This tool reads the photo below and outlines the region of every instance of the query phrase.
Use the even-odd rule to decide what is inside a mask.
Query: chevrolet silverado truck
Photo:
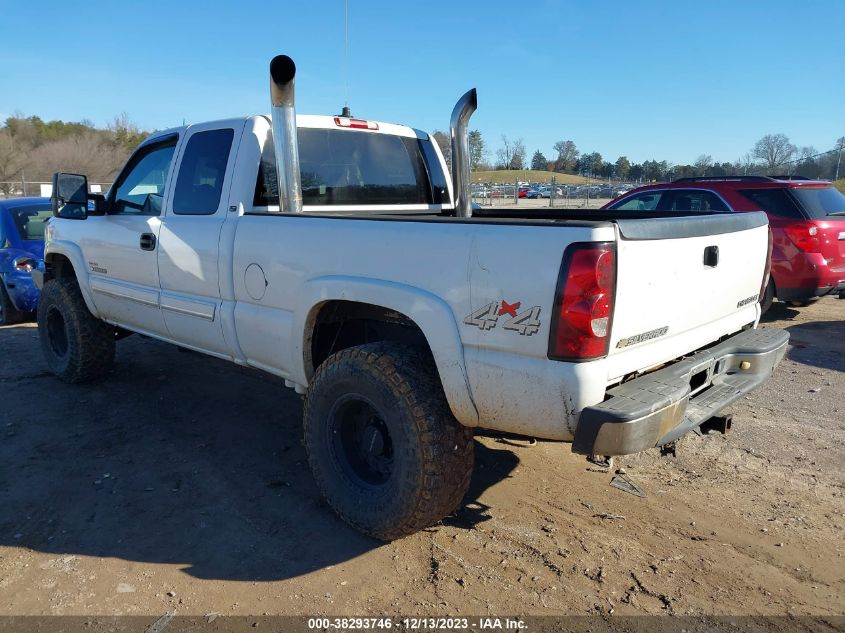
[[[85,176],[61,173],[54,175],[53,215],[47,226],[38,327],[46,362],[53,373],[69,383],[102,379],[112,367],[117,340],[134,332],[277,375],[304,397],[304,440],[311,469],[323,495],[340,516],[358,530],[381,539],[395,539],[435,523],[459,507],[473,470],[473,429],[481,428],[571,443],[575,453],[613,456],[663,446],[706,423],[725,407],[766,380],[787,349],[787,332],[757,329],[760,290],[767,285],[770,234],[765,214],[636,213],[623,211],[473,210],[470,199],[467,123],[477,104],[474,89],[457,101],[451,120],[453,161],[451,178],[433,137],[410,127],[344,116],[296,116],[294,105],[294,63],[281,55],[270,64],[272,114],[198,124],[154,133],[135,150],[106,195],[89,194]]]

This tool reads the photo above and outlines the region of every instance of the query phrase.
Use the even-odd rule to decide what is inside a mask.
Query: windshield
[[[444,204],[449,202],[445,177],[429,141],[386,134],[358,131],[305,128],[298,128],[298,137],[303,204],[312,205]],[[254,202],[255,206],[278,205],[278,191],[275,172],[275,159],[272,143],[266,143],[259,170]]]
[[[823,219],[831,215],[837,215],[845,218],[845,196],[840,191],[833,187],[816,188],[794,187],[791,191],[811,219]]]
[[[44,205],[36,205],[10,208],[10,212],[21,239],[26,240],[44,240],[44,235],[45,223],[52,215],[51,207],[48,203]]]

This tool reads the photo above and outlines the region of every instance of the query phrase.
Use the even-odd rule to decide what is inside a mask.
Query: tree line
[[[501,169],[526,170],[544,170],[608,180],[635,181],[662,181],[692,176],[765,175],[787,175],[811,178],[833,179],[837,173],[840,149],[845,145],[845,137],[838,139],[830,149],[819,151],[811,146],[796,146],[783,134],[766,134],[745,154],[733,162],[717,162],[710,155],[702,154],[692,163],[675,165],[665,160],[651,160],[635,163],[623,155],[611,162],[598,152],[581,152],[572,140],[560,140],[554,144],[552,158],[547,158],[538,148],[529,161],[523,138],[512,139],[503,134],[493,160],[480,130],[471,130],[469,136],[471,169],[475,171]],[[20,182],[49,182],[54,171],[69,171],[88,175],[91,182],[111,182],[131,151],[148,135],[123,113],[104,128],[97,128],[89,121],[76,122],[44,121],[39,117],[18,115],[8,117],[0,128],[0,194],[8,195],[20,188]],[[452,164],[449,136],[440,130],[432,134],[447,161]]]
[[[845,147],[845,137],[838,139],[830,148],[820,151],[811,146],[795,146],[785,134],[768,134],[759,139],[749,151],[733,162],[717,162],[709,154],[702,154],[691,164],[674,164],[665,160],[651,160],[635,163],[623,155],[611,162],[597,152],[581,152],[572,140],[560,140],[553,145],[554,156],[549,160],[538,148],[528,162],[525,144],[522,138],[514,139],[502,134],[500,147],[495,151],[495,160],[491,161],[483,138],[477,129],[470,133],[471,169],[476,170],[543,170],[609,180],[636,181],[666,181],[684,177],[744,175],[783,175],[825,179],[836,178],[840,149]],[[437,131],[434,136],[449,164],[451,156],[449,138],[445,133]],[[844,165],[840,175],[845,175]]]
[[[97,128],[91,121],[76,122],[46,121],[37,116],[26,117],[22,115],[8,117],[0,128],[0,194],[10,195],[15,191],[20,191],[22,182],[50,182],[53,172],[64,171],[86,174],[93,183],[110,183],[133,149],[148,135],[132,122],[126,114],[117,117],[104,129]]]

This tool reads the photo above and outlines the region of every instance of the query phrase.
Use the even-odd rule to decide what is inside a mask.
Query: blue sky
[[[597,151],[611,161],[623,153],[636,163],[649,158],[687,164],[704,152],[718,161],[734,161],[766,133],[785,133],[796,145],[828,149],[845,131],[845,56],[842,44],[845,4],[842,0],[792,2],[780,1],[554,1],[419,2],[350,0],[349,103],[355,116],[408,124],[425,130],[446,129],[453,102],[470,86],[479,89],[479,108],[470,125],[481,130],[492,158],[503,134],[524,140],[530,156],[536,148],[552,159],[554,141],[572,138],[581,151]],[[101,126],[123,111],[145,129],[269,111],[267,68],[271,56],[284,51],[297,62],[297,110],[302,113],[335,114],[345,100],[343,0],[203,2],[145,0],[141,2],[0,2],[0,117],[19,112],[48,119],[89,120]]]

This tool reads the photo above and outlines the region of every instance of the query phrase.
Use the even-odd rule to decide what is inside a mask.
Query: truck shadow
[[[788,358],[796,362],[811,366],[845,372],[845,321],[817,321],[798,324],[785,328],[790,334]]]
[[[104,384],[69,387],[45,372],[33,328],[6,328],[0,335],[0,347],[10,352],[0,366],[0,380],[5,396],[0,419],[0,545],[26,547],[41,552],[117,558],[125,560],[176,565],[192,576],[204,579],[268,581],[292,578],[352,559],[382,545],[348,528],[324,502],[312,480],[301,438],[301,399],[278,380],[197,354],[181,353],[172,346],[135,336],[119,343],[116,368]],[[487,488],[509,475],[519,461],[510,450],[491,450],[476,441],[477,470],[459,522],[467,528],[488,517],[477,500]]]
[[[799,314],[798,310],[789,306],[785,303],[776,301],[771,306],[767,312],[761,316],[760,323],[768,323],[780,320],[786,320],[794,318]]]

